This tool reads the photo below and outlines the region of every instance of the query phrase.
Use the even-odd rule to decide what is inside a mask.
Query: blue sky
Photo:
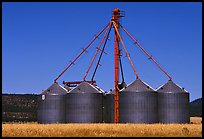
[[[121,23],[129,32],[156,60],[172,77],[175,83],[185,88],[190,94],[191,101],[202,96],[202,13],[202,3],[182,2],[169,2],[152,2],[154,3],[146,2],[78,2],[39,2],[31,2],[27,3],[21,2],[16,3],[8,2],[2,2],[2,86],[2,93],[14,93],[18,94],[31,93],[38,94],[52,84],[54,80],[77,54],[79,53],[110,20],[113,8],[118,8],[126,13]],[[139,75],[139,78],[144,81],[155,89],[168,81],[167,76],[157,68],[152,61],[148,60],[148,58],[133,42],[122,30],[121,33],[124,43],[128,50]],[[102,56],[101,65],[97,71],[95,78],[99,87],[107,91],[113,87],[113,29],[110,34],[110,38],[105,49],[107,54]],[[95,52],[100,40],[97,40],[92,44],[87,53],[83,54],[79,59],[57,82],[62,85],[62,81],[69,81],[82,80],[90,62]],[[127,58],[126,59],[124,50],[122,58],[125,80],[128,85],[135,80],[135,76]],[[91,79],[94,67],[92,67],[87,79]]]

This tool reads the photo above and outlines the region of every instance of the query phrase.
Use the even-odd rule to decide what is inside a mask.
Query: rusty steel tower
[[[119,49],[119,37],[116,30],[115,29],[114,38],[114,123],[118,123],[119,121],[119,93],[118,95],[119,91],[119,87],[118,89],[119,81],[119,54],[120,56]],[[116,22],[115,23],[115,27],[119,30],[119,26],[120,10],[117,8],[116,8],[113,10],[112,21]]]

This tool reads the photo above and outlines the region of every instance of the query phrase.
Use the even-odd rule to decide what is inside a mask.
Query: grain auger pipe
[[[125,32],[134,42],[134,43],[138,45],[147,56],[151,59],[152,59],[152,60],[161,71],[163,71],[163,73],[170,79],[168,80],[172,80],[172,77],[159,65],[153,57],[153,56],[148,53],[138,42],[138,41],[134,39],[122,25],[120,25],[121,27]]]
[[[101,46],[103,43],[105,38],[106,38],[109,28],[107,28],[105,33],[101,41],[100,42],[99,46],[98,46],[94,55],[89,66],[87,71],[86,72],[85,76],[84,76],[83,80],[86,81],[86,78],[90,70],[97,55],[100,50],[102,51]],[[111,24],[110,22],[109,26],[112,27],[110,26]]]
[[[127,50],[123,42],[118,30],[116,26],[114,21],[112,21],[115,29],[117,33],[123,47],[126,53],[126,57],[127,56],[132,67],[135,75],[136,75],[136,79],[138,79],[138,73],[136,72],[136,68],[135,68],[133,63]]]
[[[111,23],[108,23],[94,38],[88,45],[84,48],[83,49],[75,59],[61,72],[55,80],[54,78],[54,83],[56,83],[56,82],[67,70],[68,69],[75,63],[73,62],[76,62],[79,57],[88,49],[86,48],[90,48],[89,47],[102,33],[109,25]]]

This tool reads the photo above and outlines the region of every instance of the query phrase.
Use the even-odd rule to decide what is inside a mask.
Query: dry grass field
[[[5,137],[202,137],[202,125],[201,123],[195,123],[195,124],[191,122],[193,124],[50,124],[24,123],[25,124],[19,123],[8,123],[2,124],[2,136]],[[191,120],[195,120],[197,122],[199,118],[191,118]]]

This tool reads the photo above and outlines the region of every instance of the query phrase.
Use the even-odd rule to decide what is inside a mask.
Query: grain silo
[[[159,122],[162,123],[188,123],[190,122],[189,107],[189,94],[185,89],[180,87],[172,81],[170,79],[168,82],[157,89],[158,95],[158,114]]]
[[[100,89],[86,82],[83,82],[73,89],[69,91],[66,97],[66,122],[69,123],[102,123],[103,121],[102,117],[103,107],[102,102],[103,104],[103,95]]]
[[[67,91],[67,90],[58,84],[56,83],[53,84],[39,95],[38,98],[38,111],[37,115],[38,119],[38,123],[46,124],[57,123],[65,123],[65,102]]]
[[[156,123],[158,122],[157,109],[157,92],[156,92],[148,85],[139,79],[137,79],[125,88],[119,92],[119,122],[122,123],[148,123],[146,124]]]

